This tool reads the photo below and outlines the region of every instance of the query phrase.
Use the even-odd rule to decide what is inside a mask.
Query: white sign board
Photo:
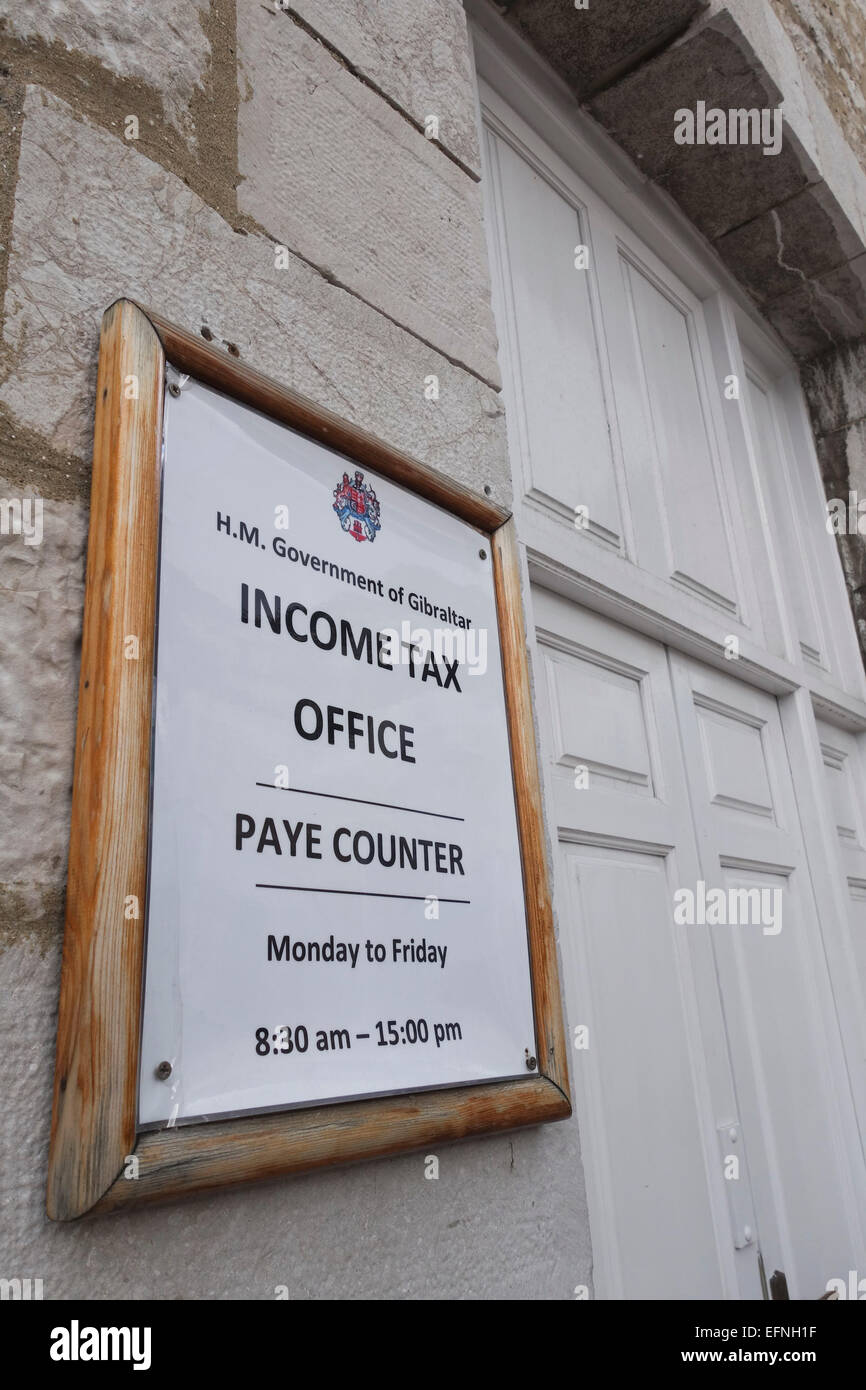
[[[486,537],[447,512],[321,445],[189,380],[178,397],[167,396],[158,605],[150,859],[138,1122],[145,1126],[522,1076],[535,1052],[527,931],[492,570]]]

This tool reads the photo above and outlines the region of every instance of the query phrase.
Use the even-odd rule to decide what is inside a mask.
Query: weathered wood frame
[[[52,1219],[67,1220],[185,1193],[419,1148],[465,1136],[566,1118],[571,1106],[529,681],[516,539],[510,515],[484,497],[469,491],[129,300],[118,300],[104,314],[99,354],[89,540],[47,1210]],[[140,1012],[146,894],[154,634],[156,609],[163,399],[166,363],[367,465],[474,525],[489,538],[493,560],[529,935],[538,1068],[524,1079],[400,1095],[136,1133]],[[124,638],[133,635],[139,640],[139,660],[125,659]],[[139,917],[124,915],[130,897],[138,899]]]

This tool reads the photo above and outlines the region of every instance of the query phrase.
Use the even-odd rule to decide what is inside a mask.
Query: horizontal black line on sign
[[[256,786],[272,789],[341,800],[388,809],[463,822],[465,818],[452,815],[374,801],[306,789],[291,787],[280,787],[275,784],[256,782]]]
[[[359,890],[343,890],[293,885],[257,883],[255,888],[276,889],[290,891],[312,892],[356,896],[368,896],[384,898],[419,901],[426,901],[430,898],[434,898],[439,903],[449,903],[470,905],[471,900],[444,898],[434,894],[420,895],[412,895],[374,892]]]

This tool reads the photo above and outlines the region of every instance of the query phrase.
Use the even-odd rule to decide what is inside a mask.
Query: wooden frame
[[[566,1118],[571,1106],[522,610],[517,546],[511,517],[493,502],[462,487],[129,300],[118,300],[105,312],[100,343],[89,537],[64,944],[47,1201],[48,1216],[59,1221],[196,1191],[413,1149],[481,1133]],[[528,926],[539,1069],[525,1079],[398,1095],[137,1133],[136,1118],[147,860],[153,659],[158,551],[163,395],[166,364],[348,455],[471,523],[489,536],[493,559]],[[138,636],[140,660],[124,659],[124,637]],[[126,918],[123,907],[132,895],[141,906],[138,918]],[[137,1180],[126,1177],[131,1155],[137,1159]]]

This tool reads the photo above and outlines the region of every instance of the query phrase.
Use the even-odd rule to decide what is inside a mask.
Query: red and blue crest
[[[359,542],[375,540],[375,536],[381,526],[379,502],[374,491],[364,480],[364,475],[360,470],[356,470],[353,481],[345,471],[341,483],[334,490],[333,510],[337,513],[343,529]]]

